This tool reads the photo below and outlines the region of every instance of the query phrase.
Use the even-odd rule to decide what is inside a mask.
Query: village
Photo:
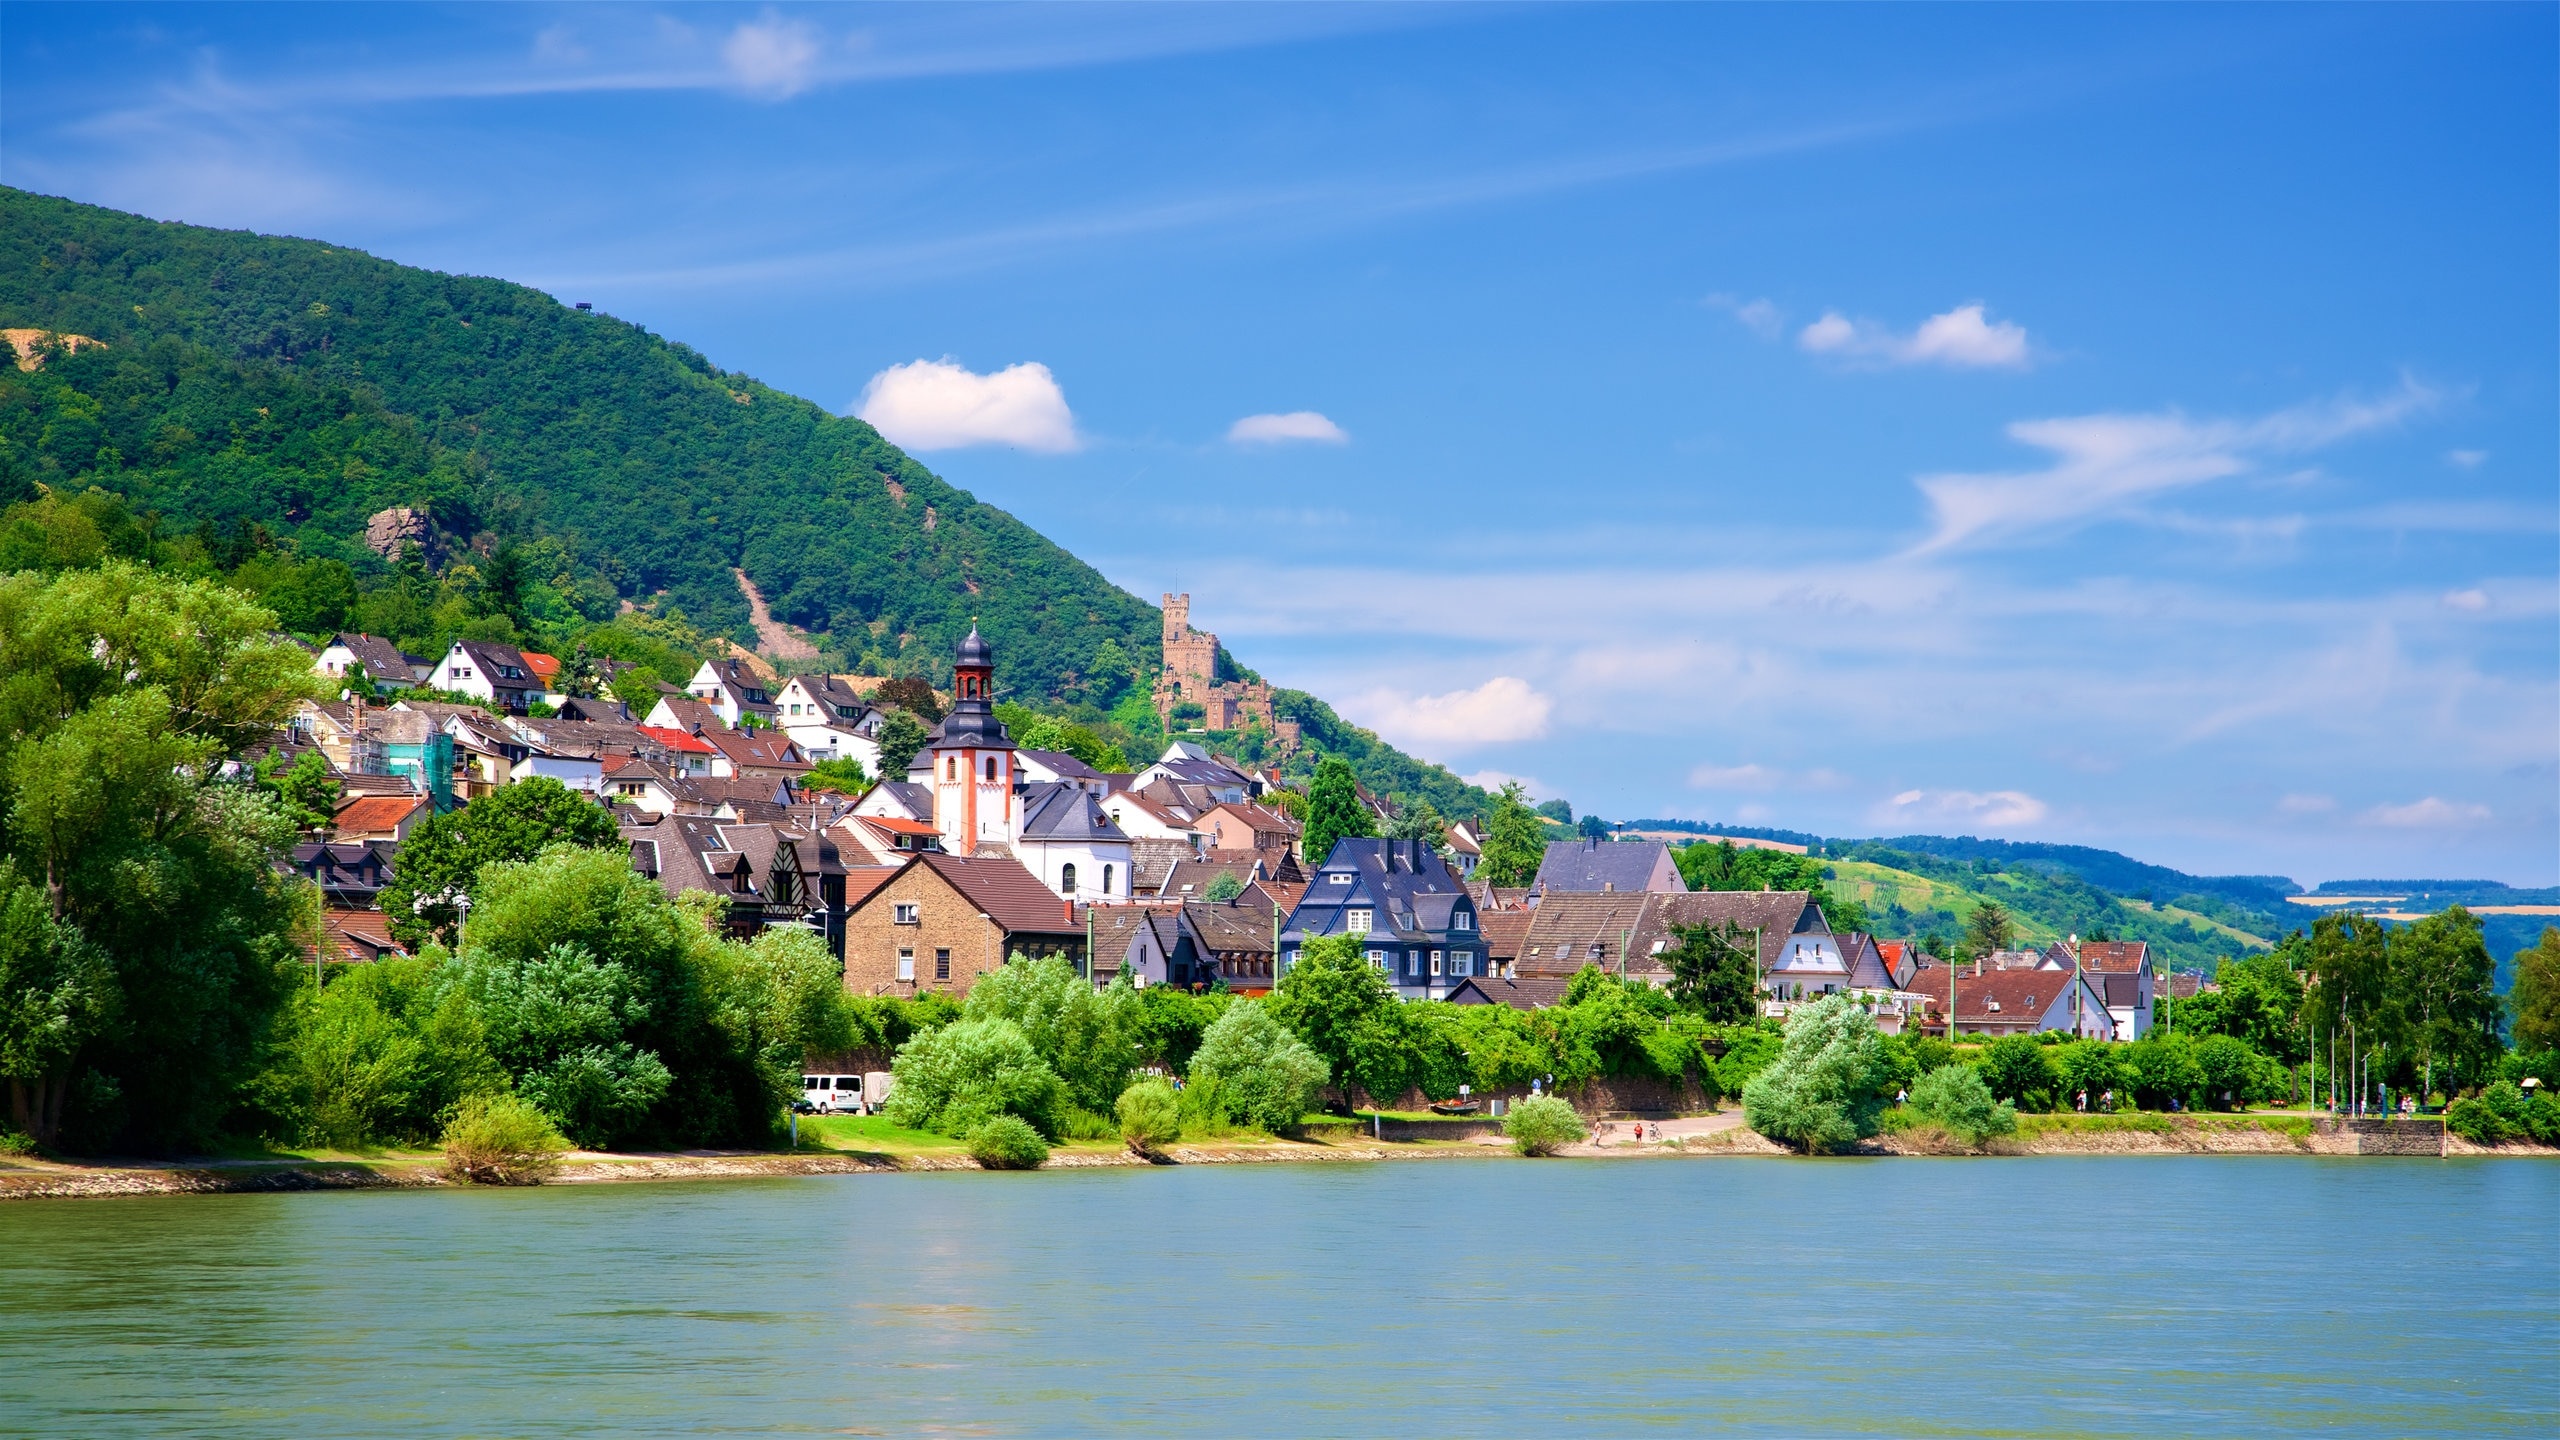
[[[314,961],[360,962],[407,953],[380,903],[413,826],[511,786],[546,779],[610,809],[637,872],[675,893],[716,897],[731,936],[793,926],[822,936],[854,995],[965,997],[979,978],[1012,960],[1062,957],[1089,981],[1267,995],[1313,939],[1351,936],[1400,998],[1536,1010],[1559,1004],[1585,968],[1660,988],[1672,980],[1664,956],[1692,926],[1750,935],[1764,1016],[1779,1018],[1824,996],[1848,995],[1889,1034],[1982,1037],[2043,1034],[2131,1042],[2151,1033],[2159,976],[2143,941],[2071,941],[1956,960],[1925,954],[1918,939],[1838,931],[1808,891],[1691,891],[1663,840],[1588,836],[1551,842],[1527,885],[1497,886],[1476,875],[1486,840],[1473,820],[1443,825],[1437,839],[1385,839],[1399,817],[1392,801],[1358,789],[1373,835],[1338,838],[1319,856],[1305,850],[1302,800],[1272,764],[1228,758],[1185,738],[1130,773],[1104,773],[1067,752],[1021,747],[996,715],[993,648],[973,631],[953,656],[951,692],[910,757],[882,747],[895,706],[876,675],[780,675],[761,656],[733,647],[649,708],[563,693],[558,658],[466,639],[429,661],[367,634],[339,634],[315,654],[319,673],[349,682],[335,702],[306,702],[273,748],[277,761],[322,756],[339,794],[328,837],[299,845],[291,863],[327,897]],[[1291,749],[1297,727],[1273,714],[1267,685],[1216,680],[1217,637],[1190,627],[1189,595],[1166,595],[1159,713],[1199,711],[1201,735],[1251,719]],[[850,760],[868,784],[813,783]]]

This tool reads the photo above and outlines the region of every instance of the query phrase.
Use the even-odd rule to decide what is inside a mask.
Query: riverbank
[[[1879,1135],[1853,1152],[1868,1157],[2115,1155],[2294,1155],[2343,1157],[2381,1153],[2560,1158],[2560,1147],[2521,1144],[2485,1148],[2435,1131],[2376,1139],[2312,1113],[2164,1114],[2022,1116],[2019,1133],[1969,1150],[1926,1128]],[[440,1187],[450,1184],[437,1151],[419,1150],[356,1155],[336,1152],[282,1153],[172,1161],[0,1159],[0,1200]],[[813,1124],[811,1142],[794,1151],[570,1152],[547,1184],[587,1184],[977,1169],[958,1141],[865,1124],[859,1132],[831,1134]],[[1510,1158],[1510,1147],[1490,1126],[1453,1124],[1445,1136],[1377,1139],[1368,1128],[1337,1122],[1313,1127],[1304,1138],[1249,1137],[1176,1145],[1151,1160],[1102,1141],[1057,1147],[1044,1168],[1067,1169]],[[1747,1128],[1738,1110],[1666,1121],[1642,1133],[1625,1121],[1603,1126],[1587,1141],[1560,1153],[1577,1158],[1785,1157],[1793,1153]]]

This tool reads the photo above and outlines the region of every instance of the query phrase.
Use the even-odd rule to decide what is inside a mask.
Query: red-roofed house
[[[964,997],[976,979],[1013,957],[1064,956],[1086,971],[1086,936],[1070,901],[1061,899],[1018,861],[1005,856],[961,856],[935,851],[916,853],[858,904],[850,904],[845,924],[844,983],[849,993],[911,996],[930,990]]]
[[[671,772],[680,775],[725,776],[729,773],[725,757],[719,748],[703,737],[683,730],[644,724],[636,727],[641,733],[666,748],[669,756],[668,765]]]
[[[2066,970],[2028,969],[1988,970],[1976,962],[1967,965],[1926,967],[1915,973],[1907,990],[1934,1002],[1919,1026],[1922,1033],[1945,1034],[1945,1005],[1952,978],[1959,1034],[1994,1037],[2054,1030],[2084,1038],[2111,1039],[2116,1029],[2099,993],[2082,976]]]
[[[333,816],[333,838],[343,842],[383,841],[404,842],[413,825],[433,812],[426,797],[411,795],[359,795],[343,800]]]

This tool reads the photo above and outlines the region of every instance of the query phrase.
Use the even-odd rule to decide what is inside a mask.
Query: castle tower
[[[974,627],[959,647],[954,666],[954,702],[931,749],[936,820],[945,850],[965,857],[990,844],[1009,844],[1017,832],[1014,783],[1014,744],[992,709],[992,648]]]

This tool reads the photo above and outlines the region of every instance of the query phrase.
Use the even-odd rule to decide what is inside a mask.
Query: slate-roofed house
[[[1110,795],[1111,787],[1104,775],[1069,752],[1027,749],[1017,751],[1017,764],[1022,779],[1029,783],[1060,783],[1071,784],[1097,797]]]
[[[1525,912],[1529,922],[1523,935],[1514,973],[1521,977],[1567,979],[1586,966],[1596,966],[1611,974],[1658,981],[1658,965],[1648,953],[1646,915],[1651,895],[1641,892],[1559,892],[1546,895],[1535,909]]]
[[[685,686],[689,695],[717,714],[723,727],[740,727],[744,716],[753,715],[767,724],[778,723],[777,710],[764,678],[752,665],[734,657],[705,661]]]
[[[1426,841],[1345,838],[1337,841],[1326,862],[1315,871],[1280,935],[1283,973],[1310,939],[1342,935],[1360,936],[1367,957],[1406,998],[1441,998],[1456,981],[1481,972],[1484,951],[1473,904],[1457,877]]]
[[[1931,966],[1917,971],[1908,990],[1935,1002],[1921,1028],[1945,1035],[1944,1010],[1951,981],[1955,992],[1956,1026],[1960,1034],[1995,1037],[2057,1030],[2084,1038],[2111,1038],[2115,1025],[2100,996],[2082,976],[2069,971],[2027,968],[1989,969],[1975,963]]]
[[[546,688],[517,647],[493,642],[458,639],[432,669],[425,683],[431,688],[469,695],[512,712],[520,712]]]
[[[1124,901],[1132,895],[1132,848],[1128,837],[1113,823],[1095,794],[1071,781],[1025,785],[1019,798],[1021,821],[1011,846],[1016,857],[1057,894],[1072,901]]]
[[[1018,954],[1032,959],[1052,955],[1068,958],[1083,974],[1087,968],[1086,937],[1073,903],[1060,898],[1016,859],[993,855],[967,857],[941,852],[918,852],[905,861],[896,874],[849,909],[845,925],[844,982],[849,993],[911,996],[930,990],[964,996],[978,977]]]
[[[1549,843],[1532,887],[1549,895],[1559,892],[1641,892],[1682,893],[1688,889],[1664,842],[1618,842],[1587,838]]]
[[[316,654],[314,668],[318,673],[343,680],[352,666],[361,666],[370,680],[372,689],[377,693],[416,685],[431,667],[401,651],[389,639],[357,632],[340,632]]]
[[[696,816],[662,816],[640,812],[621,815],[621,830],[638,873],[660,882],[671,893],[696,890],[728,899],[727,929],[742,937],[773,925],[802,925],[831,940],[836,938],[844,871],[832,843],[789,827]]]
[[[1451,1004],[1499,1004],[1525,1011],[1547,1008],[1561,1004],[1570,985],[1568,979],[1475,977],[1460,982],[1446,997]]]
[[[1249,777],[1197,744],[1179,741],[1173,743],[1156,763],[1137,773],[1130,788],[1143,789],[1159,784],[1179,791],[1184,787],[1195,787],[1201,794],[1187,797],[1204,809],[1211,805],[1246,801],[1254,797],[1257,789]]]
[[[378,892],[391,881],[398,844],[394,842],[355,843],[306,841],[294,847],[288,862],[291,871],[318,885],[330,906],[357,910],[374,908]]]
[[[859,762],[867,775],[879,778],[878,735],[883,716],[844,678],[829,675],[804,675],[788,678],[775,696],[776,722],[811,761],[850,758]]]

